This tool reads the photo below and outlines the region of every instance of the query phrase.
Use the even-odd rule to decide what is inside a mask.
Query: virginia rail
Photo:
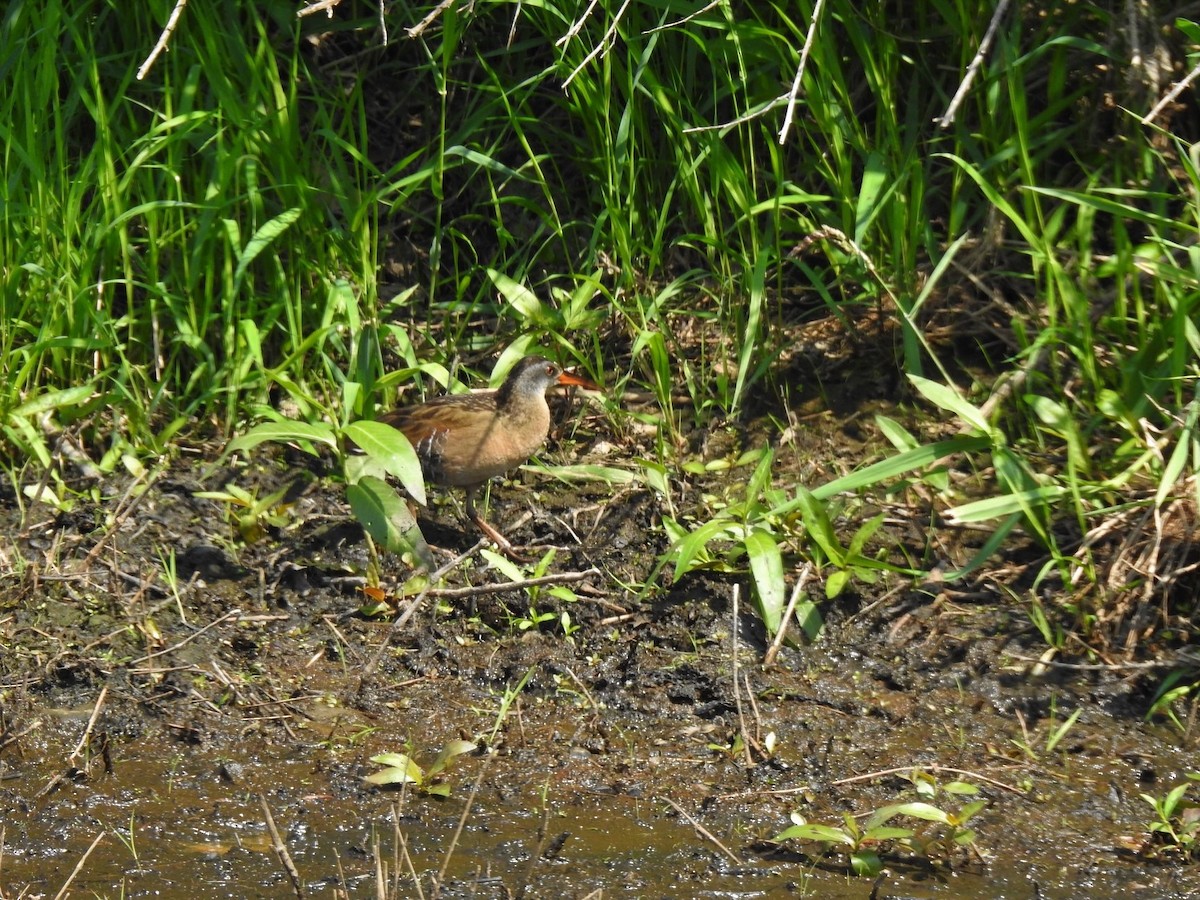
[[[439,397],[419,405],[394,409],[378,419],[402,431],[418,453],[426,482],[465,487],[467,516],[508,555],[516,555],[510,542],[475,510],[474,494],[486,481],[523,463],[543,445],[549,431],[550,413],[545,394],[554,385],[575,385],[598,391],[599,387],[541,357],[527,356],[516,364],[498,389]]]

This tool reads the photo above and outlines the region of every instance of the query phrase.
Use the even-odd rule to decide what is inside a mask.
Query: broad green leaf
[[[949,160],[957,165],[973,180],[990,203],[996,207],[1004,216],[1010,220],[1030,246],[1036,248],[1044,245],[1043,237],[1036,227],[1021,216],[989,176],[980,169],[958,156],[948,153],[940,153],[935,155]]]
[[[454,145],[447,148],[443,154],[444,158],[457,156],[482,168],[500,175],[505,179],[522,180],[529,181],[528,177],[520,171],[513,169],[492,157],[462,145]]]
[[[421,767],[405,754],[385,753],[371,758],[371,761],[388,767],[378,772],[365,776],[364,781],[376,785],[400,784],[409,783],[417,785],[421,785],[424,779],[424,772]]]
[[[1173,814],[1182,799],[1184,795],[1191,786],[1188,782],[1183,782],[1169,791],[1163,802],[1163,810],[1169,816]]]
[[[980,799],[966,804],[957,812],[956,817],[958,824],[961,825],[973,818],[976,814],[988,805],[989,801],[985,799]]]
[[[763,529],[754,528],[746,535],[745,545],[758,598],[762,619],[770,634],[774,635],[779,632],[786,603],[786,586],[781,553],[774,537]]]
[[[433,775],[439,773],[445,769],[449,763],[459,756],[472,753],[478,748],[476,743],[460,739],[456,739],[448,742],[443,746],[434,762],[429,767],[428,774]]]
[[[361,401],[366,393],[363,389],[363,385],[361,381],[348,380],[342,383],[342,400],[341,407],[343,411],[351,411],[360,416],[363,412]]]
[[[396,767],[402,767],[410,764],[410,759],[407,754],[388,752],[371,757],[370,761],[380,765]]]
[[[969,453],[990,448],[993,444],[986,436],[964,435],[920,447],[880,461],[811,490],[812,497],[818,500],[826,500],[841,493],[851,492],[884,483],[916,469],[932,465],[949,456],[961,453]],[[798,497],[772,509],[771,516],[784,516],[796,510],[802,504]]]
[[[244,434],[234,439],[227,445],[226,452],[239,452],[252,449],[266,442],[310,442],[336,447],[337,443],[333,429],[326,425],[317,425],[296,421],[288,420],[277,422],[265,422],[254,427]]]
[[[197,491],[192,495],[198,499],[209,499],[224,502],[232,502],[248,507],[254,504],[254,496],[247,490],[234,483],[230,482],[221,491]]]
[[[979,522],[1025,512],[1036,506],[1043,506],[1055,503],[1069,494],[1069,489],[1061,485],[1050,485],[1031,490],[978,500],[947,510],[945,514],[947,521],[955,525]],[[1090,491],[1084,491],[1082,496],[1087,496]]]
[[[816,499],[813,494],[802,486],[797,486],[797,499],[803,523],[810,536],[835,566],[841,567],[846,564],[846,554],[838,541],[824,503]]]
[[[555,317],[531,290],[500,271],[489,268],[486,271],[490,279],[507,302],[524,318],[538,325],[545,326],[553,324]]]
[[[1086,193],[1056,188],[1025,185],[1023,190],[1092,209],[1118,217],[1121,221],[1141,221],[1164,231],[1171,232],[1178,228],[1179,223],[1171,218],[1157,214],[1146,208],[1146,203],[1122,203],[1096,193]]]
[[[729,540],[734,538],[741,527],[727,520],[717,519],[708,522],[689,533],[680,541],[676,550],[677,556],[674,579],[677,580],[701,563],[706,562],[711,558],[706,551],[708,543],[719,538]]]
[[[877,415],[874,421],[884,436],[897,450],[908,451],[916,449],[919,445],[917,439],[901,425],[887,416]]]
[[[485,548],[480,551],[482,556],[491,566],[510,580],[516,582],[524,579],[527,575],[511,559],[489,548]]]
[[[1083,708],[1077,708],[1063,723],[1051,732],[1047,739],[1046,747],[1048,752],[1053,752],[1060,742],[1066,737],[1068,733],[1082,713]]]
[[[347,486],[347,498],[355,517],[374,541],[388,550],[400,554],[411,553],[415,561],[432,571],[436,567],[431,552],[410,512],[407,504],[386,481],[366,475],[356,483]]]
[[[749,293],[749,304],[747,318],[740,334],[741,344],[739,355],[737,376],[731,406],[731,413],[737,413],[744,392],[750,382],[751,371],[754,361],[762,356],[758,353],[762,312],[766,299],[765,274],[770,255],[764,247],[759,253],[750,276]]]
[[[379,462],[387,472],[397,478],[411,497],[422,505],[426,504],[425,485],[419,458],[408,439],[398,429],[381,422],[360,420],[349,424],[344,430],[345,435],[351,440],[366,454]]]
[[[242,249],[241,242],[241,232],[239,223],[235,220],[230,218],[222,218],[221,222],[224,228],[226,236],[230,244],[236,251],[240,253]]]
[[[322,341],[329,331],[340,330],[339,325],[343,325],[350,334],[362,334],[368,331],[374,334],[376,326],[372,324],[368,330],[363,328],[360,313],[360,305],[353,286],[346,278],[339,277],[330,284],[323,307],[321,326],[313,332]]]
[[[302,210],[298,207],[293,207],[279,214],[267,222],[257,230],[239,254],[238,263],[234,278],[235,282],[240,282],[248,266],[272,243],[290,227],[300,216]]]
[[[849,845],[853,845],[854,841],[845,831],[830,826],[815,824],[793,825],[771,839],[777,842],[788,840],[807,840]]]
[[[861,877],[874,877],[882,871],[882,861],[876,852],[868,850],[857,850],[850,855],[851,867],[855,874]]]
[[[1194,400],[1189,404],[1187,418],[1180,432],[1179,439],[1165,466],[1155,497],[1155,506],[1160,508],[1170,495],[1183,473],[1190,451],[1200,446],[1196,431],[1198,414],[1200,414],[1200,403]]]
[[[863,838],[869,840],[876,841],[905,839],[913,836],[913,830],[892,826],[886,825],[874,828],[867,829],[863,834]]]
[[[552,288],[552,294],[558,302],[563,318],[563,328],[568,331],[597,326],[605,317],[605,303],[599,303],[593,307],[589,306],[598,295],[604,298],[609,297],[604,290],[605,277],[602,272],[596,272],[588,277],[582,277],[570,293],[558,288]]]
[[[858,529],[852,539],[847,552],[847,557],[852,561],[860,557],[867,542],[882,525],[887,517],[884,513],[880,513],[864,524]]]
[[[15,446],[23,449],[26,454],[35,458],[39,466],[44,469],[50,468],[53,462],[50,450],[45,441],[40,429],[36,429],[29,417],[10,417],[10,425],[3,427],[2,431],[6,439]]]
[[[945,580],[950,581],[960,580],[971,574],[986,562],[999,548],[1011,532],[1020,522],[1022,518],[1020,514],[1014,514],[999,525],[988,539],[962,569],[954,570],[945,574]]]
[[[44,503],[60,511],[67,511],[73,506],[72,502],[61,496],[53,486],[44,481],[37,484],[31,484],[23,486],[22,493],[31,500]]]
[[[371,476],[383,480],[388,479],[389,473],[378,460],[365,454],[352,454],[346,457],[343,466],[343,474],[347,485],[356,483],[366,476]]]
[[[489,377],[489,382],[492,387],[499,387],[510,371],[526,356],[542,352],[535,346],[533,334],[524,334],[512,341],[501,353],[497,359]]]
[[[1032,409],[1042,423],[1060,434],[1064,434],[1071,426],[1072,413],[1065,404],[1055,399],[1039,395],[1025,395],[1024,400]]]
[[[793,614],[805,636],[811,641],[817,640],[823,628],[823,618],[817,605],[805,595],[799,599],[794,609]]]
[[[966,782],[956,781],[952,781],[942,786],[943,790],[948,793],[960,795],[974,795],[979,793],[979,788],[975,785]]]
[[[85,402],[95,396],[95,389],[89,384],[60,390],[48,391],[40,393],[9,411],[10,420],[14,417],[22,418],[65,407],[75,406]]]
[[[577,464],[573,465],[544,466],[539,469],[554,477],[567,482],[584,481],[598,481],[613,485],[622,485],[631,483],[639,480],[638,474],[629,470],[594,464]]]
[[[956,389],[951,386],[915,375],[908,375],[909,379],[920,393],[936,406],[951,413],[983,434],[992,434],[993,429],[979,409],[963,398]]]
[[[951,824],[950,817],[948,813],[930,804],[917,801],[894,805],[886,808],[896,815],[904,815],[945,824]]]
[[[826,581],[826,599],[833,599],[838,597],[849,583],[851,576],[850,571],[843,569],[838,569],[829,576]]]
[[[882,156],[876,149],[869,154],[864,166],[855,213],[854,243],[862,244],[867,229],[883,208],[884,202],[903,180],[891,176],[884,164]]]
[[[753,500],[769,487],[773,464],[773,454],[768,446],[763,452],[747,484],[746,496]]]

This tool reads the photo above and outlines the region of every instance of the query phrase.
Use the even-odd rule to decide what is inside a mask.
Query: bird
[[[465,488],[466,515],[509,557],[520,558],[507,538],[485,520],[474,506],[475,493],[485,482],[520,465],[542,446],[549,434],[550,414],[545,393],[555,385],[572,385],[599,391],[600,387],[540,356],[526,356],[517,362],[498,389],[439,397],[417,405],[397,408],[381,415],[378,420],[401,430],[419,457],[425,482]]]

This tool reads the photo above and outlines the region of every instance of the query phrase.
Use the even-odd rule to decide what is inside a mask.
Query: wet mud
[[[1038,665],[1046,648],[1021,607],[1001,591],[899,582],[859,585],[820,606],[826,627],[818,641],[794,640],[764,669],[767,640],[751,606],[744,572],[698,571],[672,584],[662,521],[690,495],[721,495],[723,472],[668,499],[645,484],[564,483],[535,468],[493,489],[491,515],[532,558],[559,547],[532,576],[581,574],[571,582],[492,591],[509,579],[476,550],[447,575],[444,594],[428,596],[400,628],[391,622],[408,609],[403,562],[384,555],[377,570],[382,593],[368,591],[375,563],[337,485],[302,455],[277,449],[237,466],[183,455],[133,489],[129,478],[96,485],[93,500],[63,511],[3,495],[0,598],[0,813],[3,825],[0,896],[54,896],[68,881],[75,897],[295,897],[285,854],[308,896],[1104,898],[1200,897],[1200,875],[1155,850],[1146,827],[1154,813],[1139,794],[1162,795],[1196,769],[1195,751],[1175,727],[1142,719],[1161,671]],[[882,842],[884,872],[874,879],[850,875],[845,856],[802,841],[774,842],[796,815],[838,828],[891,804],[922,799],[949,812],[978,797],[988,804],[972,821],[974,844],[940,847],[934,823],[907,821],[931,840],[923,855]],[[381,788],[365,782],[377,753],[406,753],[426,770],[457,739],[476,744],[421,787]],[[419,518],[441,561],[471,549],[476,539],[443,496]],[[261,498],[286,488],[287,503],[248,523],[237,504],[196,496],[231,483]],[[555,447],[545,458],[562,461],[589,448]],[[979,789],[969,798],[944,791],[956,781]]]

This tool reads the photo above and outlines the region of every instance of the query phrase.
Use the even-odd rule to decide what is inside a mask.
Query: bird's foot
[[[514,546],[503,534],[476,513],[472,518],[479,529],[491,540],[495,543],[500,552],[515,562],[528,563],[528,559],[516,550]]]

